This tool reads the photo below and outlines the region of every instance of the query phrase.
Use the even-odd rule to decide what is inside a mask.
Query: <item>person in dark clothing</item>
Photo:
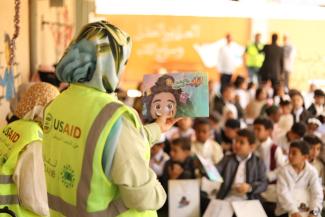
[[[196,179],[195,172],[196,165],[194,157],[191,156],[191,139],[182,137],[184,138],[180,138],[172,140],[170,144],[170,155],[171,159],[166,162],[164,168],[162,176],[159,179],[166,192],[168,192],[168,180],[185,179]],[[164,205],[158,212],[158,216],[164,217],[168,215],[168,198]]]
[[[228,119],[225,124],[225,126],[221,131],[221,140],[219,144],[220,144],[222,148],[225,155],[231,154],[232,152],[232,146],[237,135],[237,132],[240,128],[240,122],[236,119]]]
[[[221,118],[219,114],[215,112],[214,112],[210,114],[209,117],[210,124],[212,128],[212,136],[214,140],[215,141],[219,144],[221,144],[222,140],[221,134],[221,130],[219,125],[220,121]]]
[[[277,46],[278,35],[276,34],[272,34],[272,43],[268,45],[265,45],[263,49],[260,52],[264,53],[265,57],[264,61],[261,68],[259,72],[260,77],[261,75],[261,80],[264,81],[271,80],[272,82],[273,87],[274,87],[280,82],[282,75],[283,77],[284,63],[284,52],[283,48],[278,45]]]
[[[318,116],[322,114],[325,110],[325,105],[324,107],[325,101],[325,93],[320,89],[316,89],[314,92],[314,103],[308,108],[308,112],[313,116]]]
[[[308,119],[312,117],[312,116],[309,111],[306,110],[304,104],[304,99],[301,93],[297,90],[291,90],[290,94],[289,92],[291,98],[293,109],[292,114],[294,119],[294,123],[301,122],[307,123]]]
[[[176,139],[171,142],[171,149],[170,153],[171,159],[167,161],[164,167],[163,173],[161,178],[161,182],[164,188],[167,189],[168,187],[168,180],[173,179],[194,179],[195,177],[195,161],[193,157],[191,155],[191,140],[188,138],[178,138],[180,139]]]
[[[247,129],[243,129],[238,131],[236,141],[233,147],[234,154],[225,157],[217,166],[217,168],[224,180],[217,195],[217,199],[232,201],[235,200],[249,200],[260,199],[260,194],[266,190],[268,182],[266,174],[266,170],[264,162],[256,156],[255,156],[253,152],[255,148],[255,137],[253,132]]]
[[[221,117],[223,114],[224,108],[226,105],[227,104],[233,104],[236,108],[238,116],[239,119],[243,117],[244,113],[244,112],[239,103],[237,102],[235,102],[235,89],[233,85],[231,84],[229,84],[225,86],[224,87],[221,91],[221,95],[216,95],[213,101],[214,106],[213,104],[214,111],[218,113]]]

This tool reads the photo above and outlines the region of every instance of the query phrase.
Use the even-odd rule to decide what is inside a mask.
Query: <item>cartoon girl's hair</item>
[[[153,121],[153,117],[151,115],[150,111],[150,106],[155,95],[159,94],[160,93],[168,92],[172,94],[175,97],[177,106],[179,106],[180,102],[180,98],[182,91],[181,89],[173,89],[173,85],[175,81],[175,80],[172,76],[168,75],[164,75],[160,77],[159,77],[154,86],[151,87],[150,90],[144,93],[143,101],[144,105],[145,108],[143,112],[144,118],[146,122],[150,122]]]

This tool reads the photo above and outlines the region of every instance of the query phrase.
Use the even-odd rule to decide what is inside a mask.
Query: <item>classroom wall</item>
[[[16,61],[18,64],[16,68],[15,74],[17,75],[19,72],[20,76],[15,80],[16,85],[18,85],[22,82],[27,80],[29,76],[29,22],[28,5],[28,1],[24,0],[25,1],[21,1],[20,14],[20,33],[19,37],[16,42]],[[5,58],[2,52],[4,52],[4,33],[9,33],[10,36],[12,36],[14,29],[13,25],[14,7],[14,1],[1,1],[0,14],[1,14],[0,25],[0,74],[3,78],[5,63]],[[8,112],[9,109],[8,102],[2,99],[0,102],[0,128],[4,123],[4,118]],[[4,96],[4,90],[2,86],[0,86],[0,96]]]
[[[282,39],[282,35],[286,33],[290,36],[292,43],[297,50],[297,55],[290,83],[292,87],[304,90],[308,89],[309,83],[312,80],[321,80],[325,81],[325,46],[324,42],[325,36],[325,21],[287,20],[269,20],[268,23],[269,32],[280,32],[280,39]],[[325,88],[325,82],[321,87]]]
[[[137,16],[115,15],[113,16],[105,16],[108,21],[118,26],[125,31],[129,33],[132,39],[133,43],[132,53],[125,71],[123,75],[121,85],[125,88],[135,88],[137,83],[141,81],[144,74],[151,73],[156,73],[162,67],[170,71],[203,71],[208,72],[211,79],[218,79],[218,74],[216,68],[205,68],[198,54],[192,46],[196,43],[212,43],[224,37],[228,31],[233,35],[235,41],[241,44],[245,44],[250,39],[250,23],[249,19],[235,18],[216,18],[194,17],[158,16]]]
[[[50,1],[38,0],[31,1],[33,14],[31,14],[32,20],[33,25],[31,29],[31,33],[33,36],[31,43],[32,50],[32,54],[33,58],[31,63],[33,73],[35,73],[40,65],[46,66],[51,66],[57,62],[63,54],[65,49],[68,45],[73,37],[76,23],[75,24],[76,8],[76,0],[64,0],[63,6],[57,7],[50,7]]]
[[[126,88],[134,88],[138,82],[142,80],[143,74],[150,73],[156,73],[160,67],[164,67],[169,71],[205,71],[209,73],[209,77],[215,80],[219,79],[217,69],[204,67],[198,55],[193,48],[193,43],[209,43],[220,39],[224,36],[226,32],[230,32],[234,35],[234,40],[244,46],[250,39],[253,32],[260,31],[263,33],[263,40],[269,43],[269,34],[277,31],[280,35],[280,45],[282,42],[282,35],[285,33],[290,34],[293,45],[297,48],[297,57],[294,66],[294,71],[291,77],[291,87],[303,90],[307,90],[311,80],[324,80],[325,70],[325,46],[323,42],[325,35],[325,21],[305,20],[254,20],[246,18],[219,18],[162,16],[112,15],[97,15],[105,18],[109,21],[118,26],[130,34],[133,40],[133,47],[131,57],[125,72],[122,78],[122,86]],[[245,75],[246,72],[243,67],[238,69],[239,73]]]

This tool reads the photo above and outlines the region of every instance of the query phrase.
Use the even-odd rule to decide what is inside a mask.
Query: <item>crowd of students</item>
[[[222,184],[211,193],[201,190],[200,196],[201,202],[201,213],[204,213],[211,199],[217,199],[229,201],[248,200],[260,200],[268,216],[288,216],[299,217],[301,212],[295,201],[296,189],[303,189],[310,194],[309,212],[310,216],[320,216],[323,205],[323,187],[325,183],[325,151],[323,142],[325,138],[325,93],[321,90],[312,85],[312,91],[304,95],[299,90],[286,88],[284,85],[280,84],[273,89],[269,82],[262,83],[257,87],[254,83],[248,84],[245,78],[239,76],[233,84],[229,84],[218,94],[214,87],[215,83],[211,81],[209,85],[210,99],[210,116],[205,118],[182,118],[170,130],[163,134],[159,142],[152,146],[150,165],[164,188],[168,193],[168,181],[180,179],[200,179],[208,175],[200,163],[198,156],[215,165],[223,179]],[[167,216],[168,203],[166,202],[164,207],[158,212],[161,216]],[[16,121],[15,116],[8,115],[8,122]],[[27,90],[20,89],[19,94]],[[136,100],[135,105],[141,105]],[[12,106],[18,103],[13,101]],[[310,96],[314,99],[311,103]]]
[[[284,84],[279,84],[273,89],[270,82],[264,82],[257,87],[252,83],[248,84],[244,78],[239,76],[233,83],[225,86],[220,94],[215,92],[214,82],[210,81],[210,116],[206,118],[183,118],[154,145],[152,149],[150,165],[167,191],[168,185],[168,180],[183,179],[200,179],[206,175],[197,162],[197,155],[214,164],[223,178],[223,182],[212,197],[201,190],[201,214],[205,211],[210,199],[218,199],[230,201],[259,199],[268,216],[290,216],[297,217],[301,216],[300,210],[295,201],[296,189],[303,189],[310,194],[309,216],[321,216],[323,198],[325,151],[323,143],[325,136],[325,106],[325,95],[323,91],[315,88],[311,91],[314,99],[312,103],[306,106],[310,93],[305,101],[303,94],[299,90],[286,88]],[[163,217],[167,205],[160,212]]]

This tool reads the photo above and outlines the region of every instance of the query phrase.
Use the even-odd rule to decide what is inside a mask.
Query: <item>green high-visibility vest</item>
[[[247,55],[247,66],[250,67],[260,68],[262,66],[264,59],[264,55],[262,53],[258,53],[260,52],[258,51],[263,49],[263,45],[261,44],[255,45],[257,44],[253,43],[249,45],[248,45],[246,53]]]
[[[107,178],[103,170],[102,163],[103,150],[111,129],[119,118],[123,115],[129,118],[141,133],[143,128],[141,123],[134,110],[124,105],[117,100],[115,96],[78,84],[73,84],[59,96],[46,108],[44,116],[44,130],[43,151],[47,183],[49,204],[51,217],[59,217],[63,216],[72,217],[90,216],[99,217],[157,217],[156,211],[148,211],[140,212],[136,210],[125,208],[119,197],[118,187]],[[150,145],[147,141],[147,151],[143,156],[149,163],[150,157]]]
[[[23,120],[17,120],[7,125],[0,130],[0,208],[8,206],[10,210],[14,211],[18,217],[34,217],[39,216],[27,210],[19,205],[19,200],[18,196],[17,187],[13,180],[13,175],[15,171],[16,166],[19,159],[19,156],[25,147],[32,142],[37,141],[42,141],[42,129],[36,122]]]

